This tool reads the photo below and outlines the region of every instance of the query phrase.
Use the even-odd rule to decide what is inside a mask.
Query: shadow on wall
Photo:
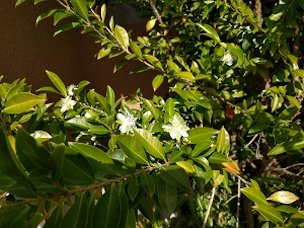
[[[95,44],[92,37],[80,35],[80,31],[69,31],[54,38],[53,35],[54,28],[50,19],[43,22],[37,27],[35,25],[35,20],[38,15],[45,10],[50,8],[51,3],[43,3],[39,7],[35,6],[29,1],[15,9],[13,0],[2,0],[0,11],[0,75],[5,75],[5,81],[11,81],[17,78],[23,77],[27,78],[27,82],[33,85],[35,89],[50,84],[44,72],[46,69],[57,73],[63,80],[67,84],[77,83],[81,80],[87,80],[91,82],[91,87],[104,94],[106,86],[110,85],[118,94],[134,94],[137,88],[141,88],[144,95],[150,97],[154,94],[152,89],[151,82],[156,72],[151,72],[134,75],[128,75],[128,71],[133,66],[129,66],[113,75],[112,71],[117,59],[113,59],[109,60],[105,59],[98,61],[94,56],[98,51],[99,46]],[[144,32],[144,22],[135,17],[130,17],[132,21],[122,18],[117,22],[124,21],[124,25],[129,26],[132,24],[133,35]],[[125,8],[117,9],[115,15],[125,15],[128,8],[124,5]],[[164,94],[167,88],[161,88],[158,93]],[[120,11],[126,12],[120,14]]]

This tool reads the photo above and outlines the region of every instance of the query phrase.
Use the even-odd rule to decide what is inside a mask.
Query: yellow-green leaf
[[[269,200],[280,203],[285,204],[291,204],[298,200],[300,198],[293,193],[288,191],[277,191],[267,198],[267,200]]]
[[[219,153],[228,154],[230,149],[230,138],[228,133],[224,127],[225,126],[223,126],[220,131],[217,137],[216,146],[217,146],[217,150]]]
[[[177,164],[177,165],[184,169],[186,173],[191,174],[195,174],[196,170],[194,166],[191,162],[187,161],[179,161],[175,163]]]
[[[127,32],[122,26],[116,25],[114,30],[114,34],[116,39],[120,45],[121,45],[126,49],[128,48],[130,43],[129,40],[129,36]]]
[[[195,78],[191,72],[185,71],[181,71],[183,72],[177,72],[175,75],[180,78],[187,81],[194,82],[195,80]]]
[[[165,77],[161,75],[157,75],[153,80],[152,82],[153,90],[156,91],[163,82],[164,78]]]
[[[30,109],[39,104],[43,104],[46,100],[46,98],[27,92],[22,92],[13,96],[5,103],[5,107],[2,112],[9,114],[18,114],[30,111]]]
[[[63,82],[58,75],[50,71],[46,70],[46,73],[47,75],[54,85],[62,95],[66,97],[67,95],[67,91],[65,86]]]
[[[147,22],[146,26],[146,30],[147,32],[151,30],[152,30],[155,25],[157,19],[155,18],[156,19],[152,19]]]

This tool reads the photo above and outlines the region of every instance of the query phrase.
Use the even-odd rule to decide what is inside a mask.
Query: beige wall
[[[14,6],[14,0],[2,0],[0,8],[0,74],[5,75],[5,80],[10,81],[16,78],[22,77],[26,77],[28,82],[34,85],[35,88],[46,84],[50,84],[44,72],[46,69],[56,72],[67,84],[76,83],[84,79],[92,82],[91,87],[96,88],[99,92],[103,92],[107,85],[111,85],[117,92],[125,94],[134,93],[139,86],[147,97],[153,95],[151,83],[153,72],[137,75],[130,76],[126,70],[122,71],[113,75],[112,72],[116,60],[105,60],[97,61],[94,56],[98,50],[98,46],[94,44],[94,40],[86,35],[80,35],[79,31],[69,31],[54,38],[53,33],[54,29],[51,20],[44,21],[37,28],[35,25],[35,18],[44,10],[49,8],[48,3],[35,8],[30,0],[24,4],[16,8]],[[137,30],[144,30],[144,24],[136,22]]]

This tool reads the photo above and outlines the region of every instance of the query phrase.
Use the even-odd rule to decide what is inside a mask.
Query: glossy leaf
[[[78,152],[84,156],[92,158],[95,160],[100,162],[105,165],[113,165],[113,161],[112,160],[105,152],[98,148],[91,145],[86,144],[82,143],[71,143],[69,144],[72,149]]]
[[[244,195],[256,204],[263,205],[261,204],[266,204],[267,206],[267,200],[264,194],[259,190],[255,188],[251,187],[245,187],[247,188],[242,188],[241,191]]]
[[[274,208],[273,206],[265,204],[258,204],[254,206],[254,209],[258,211],[263,217],[272,222],[276,224],[279,223],[283,223],[283,219],[282,216],[279,211]]]
[[[93,218],[94,222],[93,227],[99,228],[120,227],[124,227],[126,223],[127,219],[128,209],[128,200],[125,191],[121,185],[112,185],[101,198],[98,202],[95,209]]]
[[[184,169],[186,173],[191,174],[195,174],[196,171],[194,166],[193,165],[190,161],[179,161],[175,163],[177,164],[177,165]]]
[[[146,130],[142,129],[134,130],[135,136],[140,144],[145,148],[148,153],[155,157],[163,160],[166,161],[166,158],[164,150],[161,143],[157,138],[152,135],[152,133]]]
[[[118,25],[116,25],[114,31],[115,37],[116,39],[119,43],[121,45],[126,49],[128,48],[130,44],[129,37],[129,36],[126,30],[122,27]]]
[[[46,71],[47,75],[57,89],[65,98],[67,95],[67,91],[65,86],[63,82],[58,75],[50,71]]]
[[[153,80],[152,82],[153,90],[155,91],[160,87],[163,82],[164,78],[165,77],[161,75],[157,75]]]
[[[149,164],[146,154],[143,147],[137,143],[137,140],[133,137],[125,135],[121,135],[118,139],[119,144],[124,151],[127,155],[128,156],[135,161],[142,164]]]
[[[218,131],[214,129],[205,127],[203,128],[192,128],[189,132],[189,139],[192,144],[197,144],[205,140],[211,139]]]
[[[224,127],[222,127],[218,134],[216,143],[217,149],[218,152],[227,155],[229,153],[230,147],[230,137],[228,133]]]
[[[34,106],[43,104],[46,100],[45,98],[28,92],[20,92],[22,93],[18,93],[10,98],[5,104],[5,108],[1,111],[8,114],[20,114],[25,112],[29,112]]]
[[[88,20],[88,10],[87,1],[85,0],[70,0],[71,3],[75,9],[78,14],[83,18],[87,20]]]
[[[269,151],[267,155],[278,155],[292,150],[296,150],[303,149],[304,147],[304,137],[298,137],[296,138],[295,138],[290,141],[285,142],[277,145]]]

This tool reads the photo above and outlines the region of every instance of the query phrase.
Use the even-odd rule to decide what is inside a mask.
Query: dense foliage
[[[155,96],[151,99],[144,98],[139,89],[134,97],[116,97],[110,86],[104,95],[88,88],[89,82],[83,81],[75,85],[66,86],[54,72],[46,71],[54,86],[41,88],[34,93],[24,80],[0,84],[1,111],[0,150],[0,183],[1,195],[0,227],[35,227],[41,223],[48,227],[262,227],[302,227],[304,223],[304,156],[303,107],[304,91],[303,47],[299,44],[303,43],[304,2],[291,0],[281,1],[270,0],[266,1],[218,0],[205,1],[197,0],[137,0],[130,3],[147,21],[146,36],[132,37],[132,33],[116,23],[107,5],[102,2],[79,0],[57,0],[58,7],[43,13],[37,18],[37,23],[46,18],[53,17],[56,35],[73,28],[80,28],[82,32],[93,35],[101,47],[97,58],[124,56],[115,67],[115,72],[131,61],[141,62],[141,66],[131,72],[140,73],[150,69],[157,72],[152,84],[155,91],[166,80],[169,86],[166,97]],[[48,103],[46,93],[55,93],[62,97],[56,103]],[[25,1],[17,0],[17,6]],[[38,3],[44,0],[34,0]]]

